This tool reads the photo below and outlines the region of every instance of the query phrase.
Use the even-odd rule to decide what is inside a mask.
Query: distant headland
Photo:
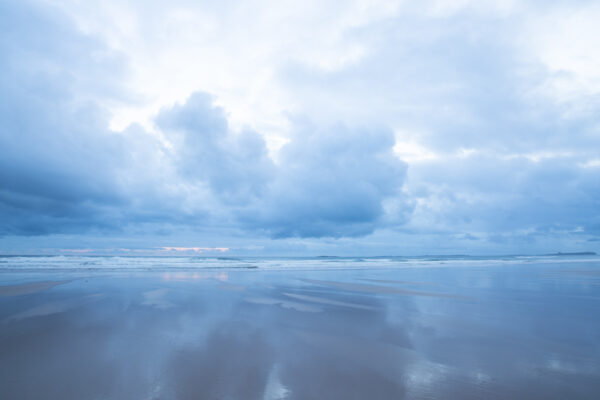
[[[595,252],[589,251],[586,251],[582,252],[559,252],[550,254],[546,254],[546,255],[551,256],[582,256],[593,255],[597,255],[597,253]]]

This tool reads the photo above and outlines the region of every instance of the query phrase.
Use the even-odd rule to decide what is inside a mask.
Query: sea
[[[512,255],[490,256],[451,255],[352,257],[328,256],[306,257],[216,257],[194,256],[115,256],[93,255],[44,255],[38,256],[0,255],[0,271],[26,272],[45,271],[175,271],[250,269],[265,270],[320,270],[343,269],[392,269],[415,268],[451,268],[524,265],[529,266],[538,265],[550,267],[564,265],[599,265],[600,256],[591,252],[587,253],[561,253],[545,255]]]

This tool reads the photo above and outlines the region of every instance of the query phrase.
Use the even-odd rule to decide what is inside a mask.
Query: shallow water
[[[179,259],[177,267],[159,260],[135,260],[131,263],[162,263],[163,268],[116,268],[101,257],[102,268],[67,267],[55,258],[52,268],[26,267],[14,262],[0,272],[0,399],[335,399],[536,399],[597,399],[600,392],[600,261],[592,257],[584,260],[552,258],[497,260],[403,261],[335,261],[342,266],[329,267],[328,261],[291,260],[292,268],[285,269],[286,260],[257,260],[258,269],[235,268],[246,260],[222,262],[215,259],[209,268],[192,268]],[[356,267],[361,262],[369,267]]]

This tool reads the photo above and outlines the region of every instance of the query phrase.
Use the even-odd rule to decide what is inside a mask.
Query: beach
[[[599,257],[571,258],[550,257],[497,259],[397,259],[201,260],[194,264],[188,260],[92,259],[79,258],[32,259],[2,258],[0,274],[0,399],[281,399],[595,399],[600,391],[600,265]]]

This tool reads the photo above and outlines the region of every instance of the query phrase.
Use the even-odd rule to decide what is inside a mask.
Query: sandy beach
[[[520,265],[456,268],[358,269],[292,271],[226,270],[159,272],[68,272],[2,272],[4,284],[0,289],[0,399],[369,399],[533,399],[594,399],[600,390],[600,289],[597,265]]]

